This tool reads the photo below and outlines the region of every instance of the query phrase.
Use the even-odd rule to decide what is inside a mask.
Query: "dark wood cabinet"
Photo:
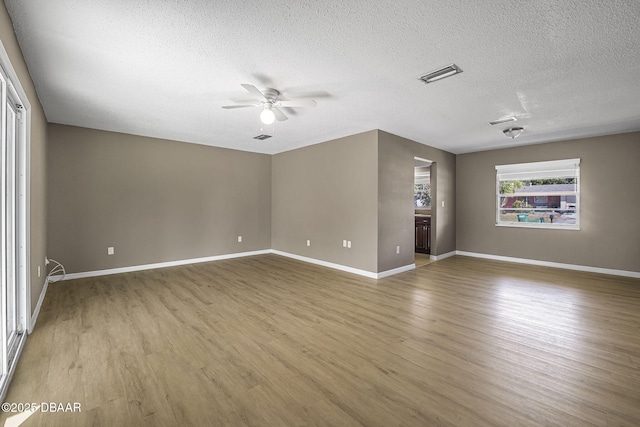
[[[415,216],[415,252],[430,254],[431,238],[430,234],[431,224],[431,217],[423,217]]]

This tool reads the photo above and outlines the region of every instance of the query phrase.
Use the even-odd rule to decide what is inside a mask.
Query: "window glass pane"
[[[578,161],[572,160],[575,168],[572,170],[560,162],[547,162],[501,166],[497,167],[497,224],[534,227],[574,228],[578,227],[579,179]],[[541,170],[536,169],[541,164]]]

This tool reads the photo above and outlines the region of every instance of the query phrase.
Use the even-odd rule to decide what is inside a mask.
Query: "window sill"
[[[530,223],[524,222],[520,223],[496,223],[495,226],[498,227],[523,228],[544,229],[562,230],[566,230],[579,231],[581,226],[577,225],[564,225],[548,223],[538,223],[532,222]]]

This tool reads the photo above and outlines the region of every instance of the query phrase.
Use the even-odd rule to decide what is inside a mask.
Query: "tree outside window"
[[[414,207],[419,208],[431,208],[431,204],[430,183],[422,183],[420,184],[414,184]]]

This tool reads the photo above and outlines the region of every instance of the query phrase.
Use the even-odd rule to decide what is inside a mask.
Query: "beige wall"
[[[30,243],[29,282],[31,297],[30,305],[33,312],[42,291],[46,274],[44,270],[44,259],[46,255],[46,182],[47,129],[45,116],[13,30],[12,24],[4,4],[0,2],[0,39],[9,56],[10,60],[31,105],[31,135],[30,158]],[[42,268],[41,278],[37,276],[38,266]]]
[[[272,173],[272,245],[273,249],[372,272],[377,272],[377,225],[378,207],[377,130],[363,133],[274,155]],[[343,239],[352,241],[352,249],[342,248]],[[311,240],[311,247],[306,247],[306,240]]]
[[[403,150],[399,137],[383,132],[378,132],[378,186],[379,190],[378,217],[377,233],[378,237],[378,272],[386,271],[414,263],[415,240],[414,209],[414,159],[409,152]],[[400,254],[396,253],[396,246],[400,246]]]
[[[49,163],[48,250],[49,256],[63,263],[69,272],[82,272],[268,249],[271,245],[271,156],[63,125],[49,124]],[[107,256],[108,246],[115,247],[115,255]],[[243,235],[243,243],[237,243],[237,235]]]
[[[463,251],[630,271],[640,272],[640,200],[638,186],[640,182],[640,132],[559,142],[466,154],[457,156],[457,249]],[[495,227],[495,165],[563,159],[580,158],[581,231]]]
[[[414,156],[435,161],[433,168],[434,200],[446,200],[445,208],[433,207],[435,229],[433,235],[435,243],[432,254],[441,254],[455,250],[455,155],[381,131],[376,130],[276,155],[273,160],[272,187],[273,200],[272,247],[277,250],[373,272],[383,272],[414,263],[414,217],[413,200]],[[352,249],[343,249],[342,239],[352,240]],[[306,246],[306,239],[311,239],[311,247]],[[396,245],[401,247],[400,254],[396,254]]]
[[[69,272],[83,272],[273,248],[285,252],[372,272],[381,272],[413,263],[414,232],[413,217],[413,157],[417,156],[433,160],[434,201],[447,200],[446,208],[434,206],[433,254],[445,253],[455,249],[455,230],[453,226],[455,160],[451,154],[377,130],[270,156],[55,124],[49,124],[49,191],[48,223],[49,229],[49,256],[62,262]],[[352,249],[342,248],[344,239],[352,241]],[[107,255],[108,246],[115,247],[115,255]],[[394,253],[396,245],[401,245],[401,254]],[[243,235],[243,243],[237,243],[237,235]]]
[[[456,208],[456,186],[455,182],[456,160],[453,154],[379,130],[379,182],[380,190],[378,231],[379,235],[379,271],[384,271],[403,266],[413,262],[414,234],[413,183],[414,179],[414,157],[433,161],[431,169],[432,195],[432,255],[442,255],[456,250],[456,238],[455,216]],[[401,245],[401,255],[394,254],[396,245]]]

